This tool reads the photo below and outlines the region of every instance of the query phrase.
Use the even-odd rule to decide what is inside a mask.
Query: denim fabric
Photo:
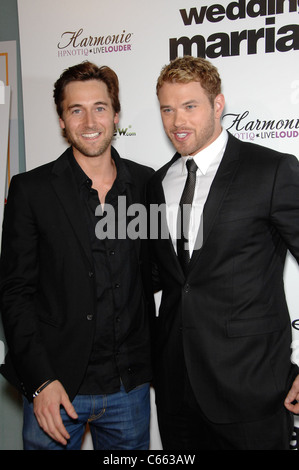
[[[120,392],[109,395],[77,395],[73,402],[74,407],[78,415],[78,420],[71,420],[62,407],[61,414],[65,426],[70,435],[69,443],[65,447],[52,439],[40,428],[33,412],[33,404],[24,399],[24,419],[23,434],[24,450],[80,450],[87,422],[89,424],[94,450],[147,450],[149,446],[150,397],[149,384],[144,384],[126,393],[122,385]]]

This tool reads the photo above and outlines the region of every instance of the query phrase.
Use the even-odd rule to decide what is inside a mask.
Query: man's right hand
[[[36,398],[35,396],[33,403],[35,416],[40,426],[50,437],[65,446],[70,436],[63,423],[60,412],[60,406],[62,405],[65,409],[66,413],[73,419],[77,419],[78,416],[62,384],[57,379],[44,388]]]

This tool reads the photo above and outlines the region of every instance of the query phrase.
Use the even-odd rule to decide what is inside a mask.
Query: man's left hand
[[[290,411],[295,414],[299,414],[299,374],[294,381],[290,390],[286,398],[284,403],[286,408]]]

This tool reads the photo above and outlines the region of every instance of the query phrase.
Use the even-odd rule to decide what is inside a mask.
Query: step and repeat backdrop
[[[240,139],[256,143],[299,156],[299,71],[298,67],[299,31],[298,21],[299,5],[298,0],[240,0],[236,1],[212,0],[151,0],[151,2],[136,0],[106,2],[99,0],[86,0],[82,2],[75,0],[18,0],[25,130],[26,166],[28,170],[58,157],[67,146],[61,135],[53,100],[53,84],[65,68],[85,60],[112,67],[119,76],[122,113],[113,144],[124,158],[129,158],[157,169],[172,157],[173,151],[165,136],[161,123],[158,103],[155,92],[156,81],[162,67],[172,59],[186,54],[208,58],[218,68],[222,77],[226,106],[223,116],[223,126]],[[294,335],[294,347],[293,360],[298,363],[296,350],[299,334],[299,305],[296,295],[299,280],[298,267],[289,255],[285,275],[285,281]],[[155,409],[153,404],[153,417],[152,448],[159,448],[160,444],[155,419]],[[294,449],[297,445],[296,427],[294,433]]]

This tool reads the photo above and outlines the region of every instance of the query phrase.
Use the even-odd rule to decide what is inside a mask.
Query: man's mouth
[[[82,137],[86,139],[93,139],[97,138],[100,134],[99,132],[94,132],[92,133],[86,133],[82,134]]]
[[[184,141],[190,134],[191,133],[186,131],[183,131],[179,132],[174,132],[174,136],[177,141]]]
[[[176,133],[176,136],[181,139],[185,138],[188,134],[186,133]]]

